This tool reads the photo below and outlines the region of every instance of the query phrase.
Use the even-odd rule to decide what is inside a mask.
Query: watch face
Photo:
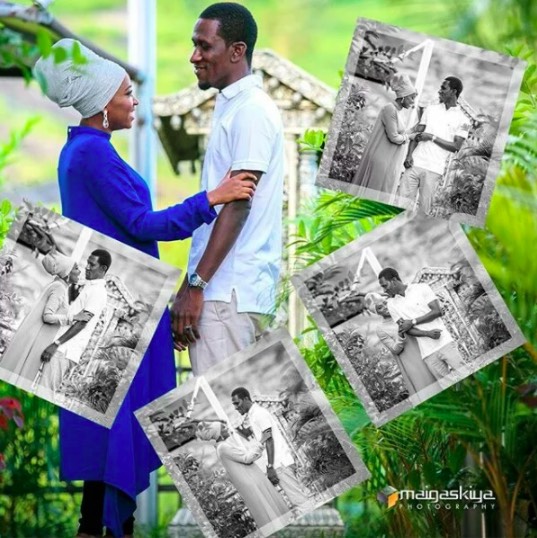
[[[198,287],[202,289],[204,289],[205,288],[207,284],[206,283],[197,273],[193,273],[189,278],[188,282],[190,287]]]

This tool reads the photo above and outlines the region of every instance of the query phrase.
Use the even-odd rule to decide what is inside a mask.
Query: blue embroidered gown
[[[199,225],[213,221],[217,213],[209,206],[206,193],[202,192],[189,198],[182,203],[160,211],[153,211],[148,187],[139,174],[121,159],[111,144],[109,134],[89,127],[69,127],[67,142],[61,152],[58,170],[63,215],[158,258],[157,241],[168,241],[188,238]],[[167,309],[163,314],[158,327],[111,429],[105,428],[66,410],[60,409],[60,446],[61,464],[60,475],[63,480],[91,480],[104,481],[106,485],[103,522],[116,536],[123,536],[122,523],[134,511],[136,495],[149,486],[149,473],[160,466],[159,460],[133,413],[137,409],[176,387],[170,316]]]

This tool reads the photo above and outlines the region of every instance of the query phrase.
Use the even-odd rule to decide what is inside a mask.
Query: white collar
[[[230,100],[235,97],[240,93],[245,90],[249,89],[253,87],[257,87],[262,88],[263,86],[261,78],[259,76],[252,74],[245,76],[238,80],[221,90],[219,96],[221,96],[227,100]]]
[[[86,280],[84,286],[92,287],[96,286],[101,287],[105,287],[106,282],[104,278],[100,279],[98,279]]]

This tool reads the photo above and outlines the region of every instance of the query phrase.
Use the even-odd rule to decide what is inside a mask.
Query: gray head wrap
[[[218,422],[212,422],[204,423],[200,422],[197,429],[196,434],[197,438],[203,441],[207,441],[216,440],[221,437],[222,423]]]
[[[42,264],[46,271],[50,274],[59,276],[65,278],[69,275],[75,264],[75,260],[62,254],[58,252],[51,252],[45,256],[42,260]]]
[[[395,93],[397,98],[403,98],[410,95],[416,94],[416,89],[412,84],[410,79],[407,75],[395,74],[392,79],[390,85],[392,89]]]
[[[92,51],[75,40],[65,38],[54,44],[53,49],[60,47],[68,51],[69,57],[63,61],[55,64],[54,54],[39,59],[34,68],[34,73],[45,94],[54,102],[63,108],[73,106],[85,119],[103,111],[119,88],[127,73],[122,67],[115,63],[99,56]],[[81,53],[88,62],[82,64],[74,63],[71,53],[74,43],[78,43]]]
[[[364,303],[367,310],[373,314],[377,314],[376,308],[377,304],[380,304],[386,301],[386,298],[381,295],[377,293],[372,292],[365,295]]]

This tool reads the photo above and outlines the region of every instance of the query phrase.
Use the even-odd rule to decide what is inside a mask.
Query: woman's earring
[[[103,120],[102,124],[103,128],[107,129],[109,128],[109,124],[107,111],[108,110],[104,109],[103,114]]]

